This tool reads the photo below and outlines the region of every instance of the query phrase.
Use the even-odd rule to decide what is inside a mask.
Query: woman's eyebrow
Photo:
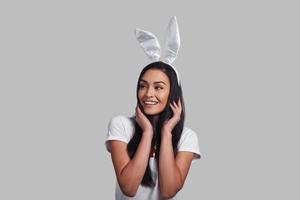
[[[165,85],[167,84],[162,81],[155,81],[154,84],[155,84],[161,83]],[[148,83],[146,80],[142,79],[139,81],[143,82]]]

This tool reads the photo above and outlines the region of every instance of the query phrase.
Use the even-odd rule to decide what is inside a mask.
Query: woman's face
[[[147,70],[141,78],[138,89],[138,98],[140,103],[143,107],[144,111],[147,115],[156,115],[163,111],[167,103],[169,95],[170,88],[170,84],[168,76],[163,72],[161,70],[155,69],[149,69],[151,70]]]

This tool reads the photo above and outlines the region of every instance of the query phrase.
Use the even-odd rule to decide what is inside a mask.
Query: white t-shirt
[[[108,126],[108,132],[105,144],[109,153],[110,151],[109,141],[112,140],[124,141],[122,142],[128,143],[133,136],[135,127],[134,126],[134,119],[124,116],[119,115],[111,119]],[[149,165],[152,172],[152,176],[156,183],[155,187],[151,188],[140,185],[135,196],[133,197],[129,197],[123,194],[118,184],[116,184],[115,196],[116,200],[160,200],[160,194],[158,186],[158,178],[157,180],[158,172],[156,162],[157,160],[150,156]],[[184,127],[181,137],[178,143],[178,151],[184,151],[193,152],[194,156],[193,161],[200,158],[200,154],[198,142],[198,138],[196,133],[190,129],[186,127]],[[172,200],[177,200],[178,193]]]

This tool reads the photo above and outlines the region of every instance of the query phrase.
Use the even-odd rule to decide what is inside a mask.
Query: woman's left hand
[[[181,112],[182,112],[182,108],[180,99],[179,98],[177,105],[175,101],[172,103],[170,103],[170,106],[173,112],[173,117],[168,120],[164,122],[162,129],[163,133],[165,131],[172,132],[173,129],[180,120]]]

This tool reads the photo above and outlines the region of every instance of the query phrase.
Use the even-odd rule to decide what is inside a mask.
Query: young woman
[[[109,124],[106,145],[108,151],[111,152],[111,156],[117,180],[116,189],[116,200],[134,199],[141,200],[177,199],[176,195],[182,188],[186,179],[192,160],[200,158],[197,134],[190,129],[184,126],[185,112],[181,86],[178,82],[177,74],[172,66],[164,62],[158,61],[148,65],[142,70],[138,80],[136,93],[137,97],[137,105],[134,117],[118,116],[112,118]]]

